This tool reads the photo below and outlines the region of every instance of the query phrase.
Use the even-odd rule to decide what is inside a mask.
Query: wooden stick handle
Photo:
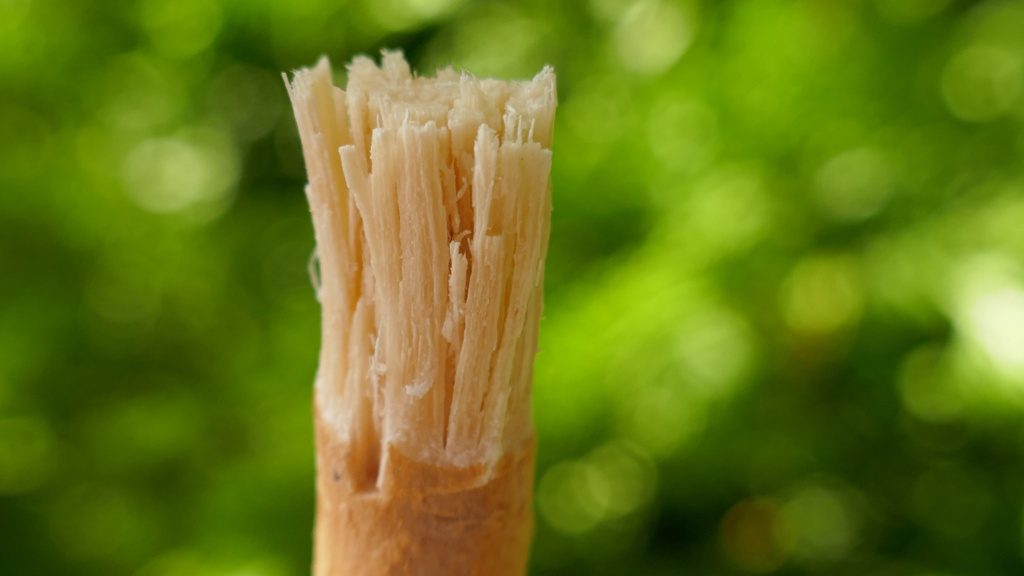
[[[436,467],[404,457],[393,448],[385,455],[382,473],[387,479],[382,488],[356,492],[341,472],[347,461],[348,448],[332,437],[329,427],[317,426],[318,461],[317,490],[318,494],[314,565],[314,576],[383,576],[388,575],[521,576],[525,573],[533,527],[532,501],[535,447],[533,442],[517,454],[506,454],[492,471],[476,466],[465,468]]]

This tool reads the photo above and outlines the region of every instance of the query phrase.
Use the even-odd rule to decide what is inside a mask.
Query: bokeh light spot
[[[408,8],[420,16],[426,19],[430,19],[438,17],[453,10],[467,0],[404,0]]]
[[[988,376],[982,379],[988,389],[1005,399],[1024,402],[1024,288],[1020,281],[1021,272],[1013,257],[999,253],[974,255],[962,264],[954,285],[955,298],[952,313],[966,360],[981,359],[973,363],[973,368]]]
[[[137,267],[121,262],[116,265],[107,266],[98,271],[85,286],[85,299],[104,333],[136,337],[146,333],[154,327],[161,307],[161,295],[157,287],[151,282],[147,282],[146,273]]]
[[[145,547],[154,535],[153,527],[137,504],[121,492],[102,486],[78,486],[57,499],[50,514],[50,532],[54,542],[67,558],[75,561],[106,559],[125,553],[133,553]]]
[[[635,0],[589,0],[588,5],[591,13],[598,19],[605,22],[613,22],[619,19]]]
[[[1006,287],[980,295],[969,303],[967,313],[968,332],[978,341],[990,358],[999,368],[1016,375],[1024,375],[1024,290],[1018,287]]]
[[[656,470],[653,461],[638,447],[620,442],[613,442],[597,447],[583,459],[556,464],[545,473],[539,485],[538,504],[542,515],[553,528],[567,534],[580,534],[591,530],[599,524],[631,513],[645,505],[654,497],[656,488]]]
[[[491,76],[496,77],[522,78],[532,76],[547,61],[547,55],[542,51],[545,32],[541,23],[514,8],[512,4],[496,4],[460,22],[455,32],[453,51],[455,65],[470,71],[481,77]]]
[[[587,462],[606,480],[606,499],[602,502],[607,515],[614,517],[629,514],[647,504],[655,496],[657,479],[655,465],[648,455],[637,446],[617,441],[597,447],[588,455]]]
[[[690,376],[691,387],[699,394],[711,397],[721,397],[733,392],[752,370],[756,352],[753,332],[744,318],[732,311],[720,308],[705,308],[684,322],[677,336],[676,351],[686,375]]]
[[[965,407],[965,399],[963,393],[958,388],[944,350],[936,346],[925,346],[914,351],[906,357],[900,369],[898,384],[901,399],[905,408],[920,419],[933,422],[949,421],[962,415]]]
[[[718,126],[714,112],[700,100],[680,98],[676,96],[668,96],[660,100],[652,107],[648,118],[647,127],[648,140],[652,150],[665,167],[675,171],[694,172],[706,167],[714,158],[718,145]]]
[[[652,75],[659,74],[674,65],[689,47],[696,32],[696,20],[692,10],[685,11],[676,5],[660,0],[640,0],[627,10],[619,21],[616,31],[616,42],[621,60],[627,69],[641,74]]]
[[[821,333],[830,333],[851,325],[859,320],[864,304],[864,294],[858,264],[851,256],[836,255],[811,257],[799,262],[790,275],[783,293],[783,316],[790,327],[800,332]]]
[[[866,274],[872,296],[885,305],[887,309],[905,317],[925,320],[938,317],[941,312],[938,306],[939,295],[946,291],[947,287],[945,282],[946,270],[949,264],[949,256],[940,249],[925,235],[906,234],[895,238],[880,238],[875,240],[864,256]]]
[[[369,7],[379,25],[386,30],[405,30],[419,26],[428,21],[436,19],[450,13],[466,2],[466,0],[378,0],[370,3]]]
[[[173,213],[196,209],[206,218],[215,217],[226,209],[238,177],[239,161],[234,145],[221,134],[210,130],[185,131],[180,136],[143,141],[130,152],[125,161],[122,175],[130,198],[143,209],[157,213]]]
[[[888,200],[893,186],[892,176],[883,154],[870,148],[861,148],[845,152],[829,160],[819,171],[816,178],[817,203],[831,216],[842,221],[855,221],[867,218],[878,212]]]
[[[783,504],[776,529],[776,535],[782,545],[795,557],[809,561],[837,561],[849,554],[859,542],[860,518],[847,495],[835,489],[818,484],[812,484],[801,489]]]
[[[53,130],[42,116],[35,111],[9,102],[3,102],[4,110],[0,117],[0,161],[3,165],[4,176],[13,179],[23,178],[27,180],[36,176],[49,164],[54,137]]]
[[[541,480],[538,491],[538,506],[545,520],[556,530],[569,534],[583,533],[593,528],[603,518],[610,496],[607,480],[601,473],[585,463],[569,461],[558,464],[547,471]]]
[[[193,397],[184,392],[153,392],[145,396],[113,403],[100,409],[89,415],[83,428],[83,434],[86,447],[91,450],[93,461],[99,468],[114,472],[145,470],[153,466],[184,455],[199,441],[204,423],[202,405]]]
[[[774,529],[779,512],[777,503],[764,499],[741,501],[728,511],[720,524],[720,536],[723,547],[731,560],[747,571],[760,573],[769,572],[781,566],[785,559],[785,552],[778,544],[774,536]]]
[[[217,0],[144,0],[140,7],[140,16],[142,27],[147,33],[154,46],[163,54],[174,57],[188,57],[200,53],[210,46],[219,32],[222,22],[221,6]]]
[[[670,228],[669,237],[684,248],[696,264],[711,264],[717,260],[742,252],[752,246],[769,231],[772,221],[772,208],[757,170],[733,166],[718,169],[704,177],[695,184],[689,198],[684,203],[670,197],[661,199],[668,205],[672,205],[675,221],[669,220]]]
[[[44,482],[55,467],[55,444],[50,429],[43,420],[33,417],[24,416],[20,417],[9,417],[0,419],[0,494],[17,494],[31,491]]]
[[[654,455],[660,458],[671,457],[697,436],[703,430],[707,416],[705,405],[682,393],[679,382],[667,382],[644,388],[635,392],[628,423],[628,435],[642,445]]]
[[[995,46],[975,46],[960,52],[947,65],[942,76],[942,93],[951,112],[960,119],[973,122],[982,122],[992,120],[1011,110],[1024,87],[1024,62],[1021,56]]]

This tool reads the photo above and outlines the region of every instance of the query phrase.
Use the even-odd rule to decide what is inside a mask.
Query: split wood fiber
[[[414,77],[401,54],[385,52],[380,66],[362,56],[349,65],[346,91],[333,85],[330,63],[324,58],[314,68],[297,71],[288,86],[299,129],[309,178],[306,194],[312,211],[320,270],[319,298],[322,305],[322,346],[315,388],[318,499],[314,562],[314,576],[479,574],[489,576],[524,575],[533,528],[532,498],[535,446],[530,403],[550,219],[550,150],[556,97],[554,73],[547,67],[531,81],[507,83],[443,69],[433,78]]]

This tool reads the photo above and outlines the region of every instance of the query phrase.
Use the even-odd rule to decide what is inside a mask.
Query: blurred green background
[[[0,0],[0,571],[1,575],[294,576],[309,574],[314,499],[311,392],[319,342],[319,311],[306,270],[313,244],[301,154],[280,73],[331,55],[341,83],[350,57],[396,46],[423,72],[450,62],[481,75],[528,77],[550,62],[558,72],[561,105],[556,126],[553,229],[534,403],[540,446],[533,575],[802,574],[913,576],[1006,575],[1024,571],[1024,0],[532,0],[528,2],[436,0]]]

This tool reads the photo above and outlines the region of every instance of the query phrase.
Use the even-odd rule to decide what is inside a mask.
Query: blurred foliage
[[[555,200],[545,319],[534,387],[540,444],[533,574],[789,574],[979,576],[1021,573],[1024,532],[1024,0],[529,0],[525,2],[432,0],[1,0],[0,25],[0,575],[295,576],[309,573],[314,496],[310,395],[318,349],[319,313],[305,268],[313,247],[299,144],[279,74],[329,54],[339,69],[354,54],[400,46],[420,71],[451,62],[481,75],[527,77],[551,62],[559,74],[561,105],[556,129]]]

